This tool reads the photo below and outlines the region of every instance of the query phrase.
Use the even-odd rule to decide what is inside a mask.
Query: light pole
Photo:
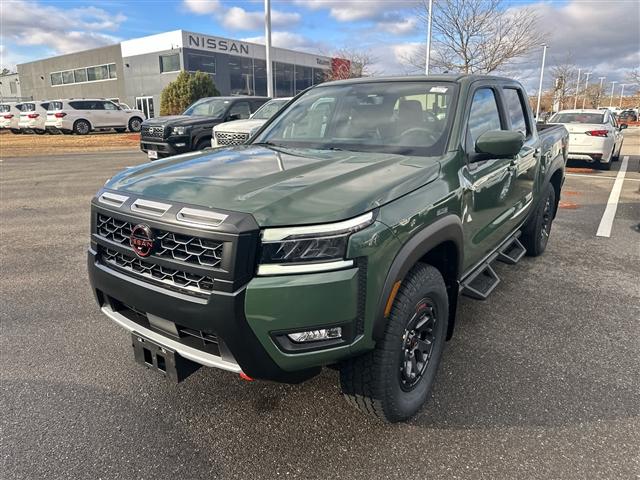
[[[575,96],[574,101],[574,109],[578,108],[577,107],[577,102],[579,90],[580,79],[581,71],[583,69],[579,68],[578,72],[578,76],[577,80]]]
[[[619,108],[622,108],[622,102],[623,98],[624,88],[626,85],[627,84],[621,84],[621,92],[620,99]]]
[[[612,88],[610,102],[609,108],[613,106],[613,100],[615,85],[619,81],[613,81],[611,82],[612,86]]]
[[[425,75],[429,75],[430,59],[431,46],[432,28],[432,16],[433,0],[429,0],[428,9],[428,14],[427,39],[426,50],[425,71]]]
[[[541,100],[542,88],[544,69],[546,56],[547,44],[542,44],[543,48],[543,52],[539,84],[537,104],[536,111],[536,121],[539,121],[540,106]]]
[[[600,81],[600,87],[598,92],[597,101],[597,107],[595,108],[599,108],[600,106],[600,101],[603,91],[603,83],[606,78],[606,77],[602,76],[604,77],[599,77]]]
[[[588,85],[589,77],[592,73],[593,72],[588,72],[584,75],[586,75],[585,86],[583,97],[582,108],[583,110],[585,107],[586,98],[588,91]]]
[[[271,17],[270,0],[265,0],[264,6],[265,10],[265,37],[266,57],[267,91],[267,97],[274,98],[274,91],[271,56]]]

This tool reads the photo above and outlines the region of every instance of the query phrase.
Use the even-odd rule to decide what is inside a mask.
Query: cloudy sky
[[[59,0],[0,0],[0,60],[3,67],[14,68],[16,64],[37,59],[114,43],[123,40],[175,29],[183,29],[263,43],[263,0],[228,1],[224,0],[121,0]],[[356,47],[370,52],[376,60],[374,71],[381,74],[402,74],[411,70],[401,60],[425,39],[425,32],[416,20],[414,10],[415,0],[272,0],[273,43],[277,46],[327,54],[344,47]],[[505,8],[533,8],[539,16],[549,44],[548,65],[563,61],[569,56],[576,65],[592,72],[592,79],[603,76],[610,80],[623,81],[628,70],[640,67],[640,0],[580,0],[546,1],[505,0]],[[520,61],[514,73],[531,91],[536,90],[542,48],[540,52]]]

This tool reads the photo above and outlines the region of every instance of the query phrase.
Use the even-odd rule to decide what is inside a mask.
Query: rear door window
[[[499,111],[494,91],[489,88],[479,88],[474,94],[469,117],[467,134],[469,143],[468,146],[469,151],[474,151],[476,142],[479,136],[488,131],[495,130],[501,130],[502,128]]]

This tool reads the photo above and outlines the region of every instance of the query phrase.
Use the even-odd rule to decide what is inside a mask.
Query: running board
[[[463,282],[462,287],[462,294],[469,297],[480,300],[485,300],[500,282],[499,278],[489,263],[485,263],[484,268],[481,268],[475,273]]]
[[[501,249],[498,255],[497,260],[507,264],[513,265],[519,262],[526,252],[526,250],[517,237],[516,237]]]

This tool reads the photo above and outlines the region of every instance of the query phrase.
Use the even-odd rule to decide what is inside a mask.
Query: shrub
[[[211,78],[208,74],[198,71],[192,74],[185,71],[181,71],[175,80],[169,83],[162,91],[160,101],[160,115],[173,115],[180,114],[190,105],[201,98],[215,96],[219,96],[220,94]]]

